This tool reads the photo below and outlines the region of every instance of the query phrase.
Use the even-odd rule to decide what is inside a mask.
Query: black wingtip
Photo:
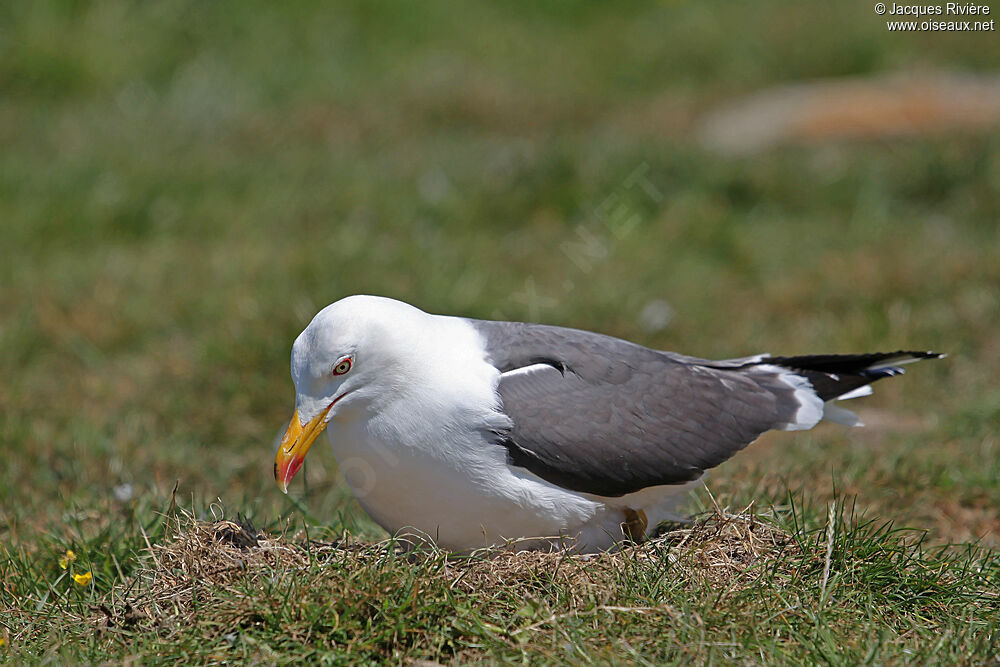
[[[932,351],[905,351],[901,350],[894,353],[889,353],[877,355],[869,355],[875,357],[881,357],[889,366],[882,367],[878,365],[879,361],[875,361],[869,368],[872,370],[881,370],[884,368],[897,368],[901,365],[929,359],[941,359],[947,357],[947,353],[940,353]]]
[[[898,375],[902,375],[906,373],[905,369],[901,367],[882,367],[875,369],[861,371],[860,374],[864,377],[868,378],[872,381],[888,377],[892,377]]]
[[[900,351],[894,354],[908,355],[916,359],[939,359],[947,357],[947,353],[940,353],[932,351]]]
[[[783,366],[807,378],[822,399],[829,400],[836,398],[859,387],[881,379],[904,374],[903,365],[927,359],[936,359],[945,358],[945,354],[932,351],[920,351],[898,350],[894,352],[881,353],[812,355],[789,357],[778,357],[766,359],[761,362]]]

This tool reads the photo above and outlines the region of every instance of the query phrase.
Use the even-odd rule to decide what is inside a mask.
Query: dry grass
[[[590,555],[493,549],[458,555],[428,547],[406,550],[395,540],[367,542],[345,534],[315,536],[303,531],[259,531],[247,519],[199,521],[186,511],[169,512],[158,535],[145,540],[130,575],[87,604],[57,603],[59,634],[96,655],[139,653],[169,662],[184,661],[196,652],[199,662],[275,663],[335,656],[348,661],[470,661],[538,658],[616,660],[631,654],[676,661],[735,657],[749,634],[759,647],[754,656],[764,663],[781,656],[799,658],[840,649],[854,661],[884,651],[886,656],[907,656],[913,641],[945,637],[921,655],[954,659],[993,652],[997,638],[993,625],[1000,564],[990,552],[927,552],[913,535],[845,514],[843,504],[829,505],[825,525],[802,526],[795,505],[760,514],[751,506],[735,512],[716,506],[685,527],[666,529],[656,538],[612,552]],[[881,636],[865,634],[872,606],[880,609]],[[843,625],[843,646],[825,630]],[[11,634],[10,641],[24,644],[30,637]]]
[[[598,611],[678,614],[670,605],[624,607],[610,603],[618,596],[617,584],[623,572],[636,568],[670,570],[673,577],[688,581],[692,587],[712,586],[721,591],[741,589],[756,579],[768,563],[791,569],[802,551],[789,533],[762,519],[750,506],[736,513],[718,507],[684,528],[672,528],[639,545],[628,545],[617,551],[598,554],[484,549],[463,556],[432,548],[405,551],[396,541],[364,542],[345,534],[341,540],[326,542],[308,540],[305,534],[265,534],[245,520],[198,521],[185,511],[170,519],[173,536],[162,544],[149,545],[134,580],[112,592],[109,605],[101,605],[88,621],[103,629],[140,627],[164,632],[196,623],[203,613],[206,598],[229,598],[235,604],[213,608],[213,621],[221,627],[240,626],[257,613],[254,601],[245,597],[247,588],[264,590],[277,579],[307,578],[311,589],[341,590],[349,574],[398,560],[450,590],[471,594],[531,589],[544,573],[547,585],[563,587],[576,610],[549,617],[519,629],[519,633],[577,613],[593,614]],[[605,599],[594,607],[593,599]]]

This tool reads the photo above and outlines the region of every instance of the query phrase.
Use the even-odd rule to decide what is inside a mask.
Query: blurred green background
[[[820,79],[931,71],[992,74],[1000,58],[996,33],[891,33],[866,2],[517,2],[495,3],[106,1],[4,2],[0,10],[0,541],[30,554],[67,535],[97,534],[125,512],[163,510],[178,479],[178,501],[203,511],[215,499],[266,524],[300,508],[316,520],[380,535],[341,488],[331,452],[317,449],[291,491],[301,508],[282,497],[271,478],[274,440],[293,409],[288,360],[292,340],[320,307],[350,293],[375,293],[402,299],[432,312],[541,321],[596,330],[702,357],[933,348],[950,353],[948,361],[920,365],[855,406],[871,428],[851,431],[827,424],[810,433],[770,435],[714,474],[709,484],[726,503],[779,500],[786,484],[822,502],[837,488],[877,515],[931,531],[935,542],[976,539],[998,544],[1000,389],[1000,137],[995,126],[778,143],[747,154],[707,148],[700,131],[708,114],[766,88]]]

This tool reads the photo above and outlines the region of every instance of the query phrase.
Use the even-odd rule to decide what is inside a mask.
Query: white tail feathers
[[[832,400],[824,404],[823,419],[846,426],[857,427],[861,427],[865,425],[860,419],[857,414],[849,410],[837,406]]]
[[[809,381],[804,377],[788,369],[770,365],[761,365],[756,368],[766,371],[774,372],[782,382],[794,390],[793,396],[799,406],[792,421],[774,426],[777,430],[807,430],[813,428],[824,416],[824,404]]]
[[[835,400],[848,400],[871,395],[873,392],[871,385],[864,385],[853,390],[847,392],[839,396]]]
[[[845,393],[830,401],[824,402],[823,419],[832,422],[846,426],[857,427],[862,427],[864,424],[856,413],[836,405],[835,401],[848,400],[871,395],[873,392],[871,385],[863,385]]]

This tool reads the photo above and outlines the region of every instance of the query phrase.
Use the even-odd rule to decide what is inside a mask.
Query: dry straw
[[[480,594],[520,587],[537,588],[541,575],[550,586],[561,586],[577,602],[605,599],[605,604],[568,614],[612,612],[676,614],[668,605],[624,608],[611,604],[622,577],[637,568],[655,568],[696,586],[711,585],[723,593],[750,585],[765,569],[759,566],[792,560],[779,557],[799,548],[788,533],[761,519],[750,506],[736,513],[717,508],[685,527],[672,529],[640,545],[624,545],[618,551],[587,555],[558,552],[518,552],[512,549],[488,549],[461,556],[430,548],[404,552],[397,542],[364,543],[346,536],[335,542],[305,541],[302,535],[264,534],[245,521],[198,521],[181,511],[172,520],[172,536],[163,543],[150,545],[139,574],[129,587],[116,590],[94,621],[107,631],[138,626],[167,632],[183,625],[210,603],[214,620],[222,627],[241,622],[254,612],[255,602],[247,591],[264,589],[295,578],[316,586],[328,586],[331,591],[341,590],[352,572],[388,564],[419,569],[421,575],[457,591]],[[558,620],[559,613],[534,624],[538,626]],[[545,595],[545,590],[532,590],[534,595]]]

